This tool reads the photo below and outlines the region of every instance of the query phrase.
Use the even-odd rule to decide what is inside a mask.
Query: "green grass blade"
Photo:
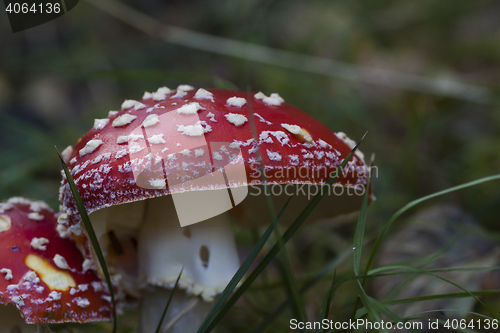
[[[366,215],[368,203],[369,192],[367,187],[360,211],[354,237],[353,256],[353,269],[356,276],[360,276],[360,269],[362,249],[364,241],[364,237],[366,222]],[[358,277],[357,282],[359,289],[359,296],[366,309],[368,314],[372,321],[378,322],[382,321],[380,314],[381,312],[396,322],[404,322],[404,319],[398,316],[383,304],[371,297],[369,297],[364,289],[363,284]],[[389,333],[390,331],[386,328],[378,330],[380,332]],[[354,310],[353,317],[355,316],[358,304],[357,301]],[[370,173],[367,184],[370,184],[371,180],[371,175]],[[373,155],[369,166],[373,166]],[[363,280],[365,279],[366,275],[363,275]]]
[[[355,275],[358,276],[360,268],[361,260],[362,249],[364,241],[365,228],[366,224],[366,218],[369,194],[369,188],[371,181],[371,173],[369,173],[368,181],[360,211],[356,227],[354,239],[353,250],[353,267]],[[370,169],[373,165],[374,156],[372,154],[372,158],[370,164]]]
[[[373,298],[368,296],[365,291],[359,279],[356,280],[360,289],[360,297],[370,318],[372,322],[381,322],[382,320],[380,313],[382,313],[388,317],[394,322],[400,322],[404,323],[406,320],[400,317],[392,311],[387,308],[386,304],[378,301]],[[386,329],[380,329],[378,332],[390,333],[390,330]],[[413,332],[419,332],[418,330],[408,329],[408,331]],[[361,314],[363,309],[360,309]]]
[[[369,186],[367,188],[363,200],[356,227],[353,246],[353,268],[355,276],[359,276],[360,267],[361,263],[361,258],[366,222],[366,213],[368,204],[369,190]],[[358,298],[353,309],[352,317],[353,319],[356,314],[358,307],[360,298]],[[370,166],[371,168],[373,165],[374,155],[372,155]],[[369,185],[371,181],[371,173],[369,173],[368,184]],[[362,290],[365,283],[360,284]],[[364,306],[368,308],[366,303]],[[364,293],[364,290],[359,291]]]
[[[435,263],[443,257],[465,234],[465,229],[461,230],[444,244],[438,249],[436,251],[429,255],[421,257],[415,260],[414,264],[419,264],[416,268],[420,269],[422,273],[426,274],[430,266]],[[390,299],[397,295],[402,291],[418,277],[418,273],[413,272],[402,279],[390,292],[385,295],[384,299]],[[414,265],[410,265],[407,261],[404,265],[414,267]]]
[[[477,296],[463,288],[457,284],[451,281],[436,274],[432,273],[427,270],[423,269],[419,269],[408,266],[400,265],[395,265],[377,269],[376,272],[380,272],[384,271],[384,268],[387,270],[397,269],[404,270],[408,273],[420,273],[432,276],[448,283],[458,288],[468,295],[472,297],[479,303],[484,306],[487,311],[489,311],[493,318],[495,317],[490,309],[480,300],[479,300]],[[391,314],[392,312],[385,307],[383,312],[388,315],[394,319],[394,318]],[[370,313],[370,307],[363,301],[366,310]],[[393,305],[394,303],[386,301],[382,302],[379,303],[385,305],[389,304]],[[362,285],[363,284],[359,283],[360,288],[363,289]],[[419,298],[411,298],[414,300],[421,299]],[[441,296],[439,295],[432,295],[435,296]],[[445,296],[440,298],[446,298]],[[402,321],[403,319],[398,318]],[[358,315],[360,313],[355,313]],[[364,293],[364,290],[361,291]],[[409,303],[409,301],[406,302]]]
[[[300,291],[302,293],[306,292],[324,278],[327,277],[329,272],[347,259],[352,253],[352,249],[349,248],[315,274],[305,282]],[[291,305],[293,300],[290,297],[285,301],[273,312],[267,315],[251,332],[254,333],[262,333],[287,307]],[[456,293],[452,294],[447,294],[427,296],[387,301],[380,302],[386,305],[391,305],[405,303],[409,303],[413,301],[421,301],[446,298],[457,298],[470,297],[469,293]],[[376,268],[369,271],[367,275],[370,277],[375,277],[395,275],[412,273],[406,270],[407,266],[399,265],[393,265]],[[455,271],[487,271],[498,270],[500,267],[451,267],[449,268],[439,268],[429,269],[426,271],[437,273]],[[489,290],[485,291],[474,291],[475,296],[500,294],[500,290]],[[344,278],[337,282],[337,287],[344,283],[362,278],[364,276],[352,276]],[[356,312],[355,318],[359,318],[366,313],[365,308]],[[425,271],[424,270],[416,268],[415,272]],[[365,240],[365,244],[371,240]],[[383,273],[386,271],[391,271],[393,272]]]
[[[436,273],[458,271],[487,271],[500,270],[500,266],[480,266],[476,267],[462,266],[458,266],[456,267],[434,268],[427,269],[425,270],[412,267],[413,271],[417,273],[424,272],[431,272]],[[370,277],[392,275],[402,274],[406,274],[409,272],[405,269],[409,266],[399,265],[391,265],[375,268],[370,270],[367,275]],[[382,274],[379,273],[391,270],[395,272],[393,272]]]
[[[458,292],[456,293],[452,293],[433,295],[422,296],[399,299],[387,301],[380,302],[388,306],[392,305],[410,303],[422,301],[434,300],[438,299],[457,298],[461,298],[470,297],[470,292]],[[493,295],[500,294],[499,288],[494,290],[484,290],[474,291],[474,294],[478,296],[487,295]]]
[[[306,321],[306,312],[305,307],[298,289],[298,285],[292,269],[287,249],[281,241],[281,234],[279,226],[276,224],[273,231],[274,240],[280,245],[280,254],[278,257],[278,266],[284,282],[283,284],[289,294],[293,295],[295,317],[300,319],[302,321]],[[247,98],[249,101],[248,107],[250,118],[251,131],[255,142],[258,142],[257,132],[255,122],[255,116],[253,111],[252,94],[249,86],[247,89]],[[266,204],[270,215],[271,221],[276,221],[276,213],[274,207],[272,197],[266,194],[265,198]],[[261,177],[261,181],[264,186],[267,187],[267,180],[263,168],[263,164],[259,162],[259,168]],[[258,161],[262,161],[260,149],[257,149],[256,153]]]
[[[292,197],[291,195],[277,216],[275,214],[274,207],[271,203],[270,198],[266,197],[266,201],[271,215],[271,224],[264,233],[233,277],[217,300],[198,330],[198,332],[202,332],[208,326],[224,303],[236,287],[255,260],[272,233],[276,230],[278,221],[288,205]],[[249,87],[248,89],[249,111],[252,136],[257,140],[257,133],[254,119],[251,93]],[[262,163],[259,167],[261,174],[261,180],[265,187],[266,185],[266,180],[264,176]],[[259,160],[261,160],[260,155],[260,150],[257,149],[256,153]]]
[[[322,322],[322,320],[328,318],[331,304],[336,284],[336,269],[334,272],[334,276],[328,293],[323,308],[318,317],[318,322]],[[324,329],[317,329],[316,331],[317,333],[322,332],[324,332]]]
[[[316,285],[320,281],[327,276],[329,272],[337,267],[341,264],[348,258],[352,255],[352,249],[349,249],[341,253],[334,259],[324,267],[313,275],[313,276],[307,279],[304,283],[303,287],[301,288],[301,292],[306,291]]]
[[[436,274],[428,272],[429,271],[424,270],[420,270],[419,273],[421,273],[437,278],[454,286],[473,297],[477,302],[484,306],[484,308],[493,316],[491,317],[495,317],[492,312],[478,297],[459,285],[451,281]],[[408,270],[412,272],[419,271],[412,267],[406,266],[402,266],[404,267]]]
[[[284,247],[281,243],[280,247],[281,249],[277,257],[278,259],[278,263],[285,287],[288,293],[292,295],[293,302],[294,308],[294,316],[301,321],[305,322],[307,317],[304,303],[300,294],[297,282],[292,270],[289,257]],[[281,236],[276,236],[279,237],[276,241],[281,241]],[[280,233],[274,233],[278,235]]]
[[[278,266],[283,279],[284,285],[288,293],[291,294],[294,302],[294,315],[302,321],[306,321],[306,310],[301,296],[299,292],[299,288],[290,263],[291,262],[286,247],[281,243],[280,246],[280,252],[278,256]],[[271,197],[266,194],[266,204],[272,221],[276,220],[274,208]],[[279,225],[276,225],[273,231],[273,235],[276,242],[277,243],[281,242],[281,235]],[[264,174],[261,169],[261,174]]]
[[[406,205],[396,212],[384,226],[382,230],[377,238],[370,254],[370,256],[366,266],[365,272],[370,270],[377,252],[385,235],[396,219],[405,212],[411,208],[427,200],[449,193],[462,189],[480,184],[486,182],[500,179],[500,175],[495,175],[486,177],[473,181],[440,191],[418,199],[411,202]],[[364,286],[368,275],[364,275],[361,285]],[[357,307],[358,303],[357,301],[355,308],[355,312]]]
[[[56,147],[56,150],[59,157],[70,188],[89,238],[93,247],[99,262],[109,289],[110,294],[112,302],[113,312],[113,333],[116,333],[117,329],[117,325],[116,306],[113,288],[111,281],[109,272],[105,260],[95,233],[87,213],[83,202],[80,196],[77,188],[67,166],[59,152]]]
[[[422,318],[417,316],[429,313],[438,313],[443,311],[454,312],[462,313],[466,313],[480,317],[487,319],[494,320],[494,318],[488,316],[483,314],[471,311],[464,310],[450,309],[435,309],[433,310],[429,310],[416,313],[415,313],[410,316],[405,317],[405,319],[410,320],[418,319],[422,319]]]
[[[270,250],[259,264],[243,283],[239,289],[235,291],[231,297],[220,309],[220,310],[211,321],[207,321],[208,316],[198,331],[198,333],[207,333],[214,329],[218,323],[241,296],[255,280],[264,269],[279,252],[281,245],[286,243],[295,233],[321,200],[324,195],[323,191],[317,194],[313,198],[281,237],[282,241],[276,243]],[[331,186],[338,179],[348,162],[354,154],[364,137],[363,137],[347,156],[343,161],[336,171],[324,186]],[[210,324],[204,324],[208,322]]]
[[[335,268],[342,263],[352,254],[352,250],[349,247],[349,250],[343,252],[339,255],[327,265],[324,267],[305,282],[300,291],[302,294],[314,286],[328,274],[328,272]],[[257,327],[252,330],[252,333],[258,333],[263,332],[265,328],[273,322],[279,315],[282,312],[290,305],[291,305],[293,300],[290,296],[286,301],[281,304],[275,311],[267,316],[261,321]]]
[[[376,240],[371,252],[365,271],[369,271],[373,263],[376,254],[379,248],[384,237],[396,219],[401,215],[411,208],[427,200],[446,194],[463,189],[477,185],[482,183],[500,179],[500,174],[482,178],[463,184],[440,191],[418,199],[411,202],[406,205],[396,212],[384,226],[382,230]],[[364,285],[366,278],[362,280]]]
[[[289,198],[282,208],[276,219],[266,230],[252,250],[233,277],[219,297],[198,330],[198,332],[203,332],[227,299],[236,287],[248,270],[253,263],[264,246],[272,233],[279,219],[285,210],[292,198],[293,197],[289,197]]]
[[[182,268],[179,275],[171,292],[167,303],[162,314],[161,318],[159,322],[156,330],[155,333],[160,333],[161,327],[163,323],[164,319],[169,307],[174,294],[177,288],[179,280],[180,280],[184,267],[182,267]]]
[[[398,269],[405,271],[400,273],[420,273],[429,275],[435,277],[444,281],[458,288],[463,291],[463,293],[443,294],[422,296],[403,299],[396,300],[386,301],[381,302],[381,304],[388,305],[402,304],[407,303],[411,303],[421,301],[426,301],[434,299],[460,298],[465,297],[472,297],[479,303],[485,307],[490,313],[493,317],[485,316],[489,318],[496,319],[492,312],[477,296],[481,294],[496,294],[500,291],[496,290],[492,291],[487,291],[471,292],[451,281],[436,274],[430,273],[428,270],[418,269],[412,267],[400,265],[395,265],[377,269],[371,271],[381,272],[385,270],[389,270]],[[448,309],[451,311],[458,311],[460,310]]]
[[[360,290],[359,295],[361,299],[363,304],[364,304],[368,314],[372,321],[376,322],[380,322],[383,320],[382,319],[379,313],[382,309],[382,305],[378,302],[372,298],[369,297],[366,293],[364,289],[359,280],[357,280],[358,285]],[[390,333],[389,330],[385,329],[381,329],[380,332],[386,333]]]

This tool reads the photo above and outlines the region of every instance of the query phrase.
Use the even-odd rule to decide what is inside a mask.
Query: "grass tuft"
[[[56,147],[56,150],[60,160],[69,185],[76,204],[91,243],[93,247],[106,280],[109,290],[112,301],[113,315],[113,333],[116,333],[117,327],[116,304],[114,294],[113,287],[107,265],[98,241],[95,233],[87,213],[83,202],[80,196],[77,188],[67,166]]]
[[[225,294],[224,298],[221,296],[214,306],[197,332],[202,333],[211,332],[229,310],[249,287],[272,260],[279,252],[281,248],[295,233],[312,211],[313,211],[324,195],[323,191],[320,191],[308,204],[295,220],[257,266],[227,302],[222,307],[222,303],[226,300],[230,293]],[[366,132],[363,137],[345,158],[334,174],[323,186],[332,186],[344,169],[348,162],[353,156],[359,145],[366,135]],[[266,232],[274,230],[274,225],[277,221],[277,218]],[[286,207],[283,207],[279,215],[280,217]],[[228,290],[229,284],[224,291],[223,294]],[[259,241],[259,244],[262,240],[263,236]],[[238,281],[242,279],[240,277]]]
[[[156,330],[155,333],[160,333],[161,327],[162,325],[167,312],[174,294],[178,286],[178,283],[182,275],[182,274],[184,267],[183,267],[180,272],[178,277],[171,292],[167,303],[162,314],[162,316],[159,322]]]

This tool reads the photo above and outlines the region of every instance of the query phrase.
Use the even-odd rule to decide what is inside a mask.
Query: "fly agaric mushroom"
[[[0,323],[2,332],[33,332],[37,330],[35,323],[85,322],[110,320],[112,316],[110,295],[106,290],[106,286],[90,268],[92,263],[84,260],[83,256],[72,240],[61,238],[56,229],[57,215],[43,202],[16,197],[0,204],[0,271],[0,299],[4,306],[0,306],[0,315],[3,319]],[[13,316],[13,304],[22,315],[24,320],[19,315]]]
[[[355,145],[342,133],[335,133],[305,113],[287,103],[277,93],[267,96],[260,92],[249,97],[245,92],[210,89],[195,89],[189,86],[180,86],[173,91],[163,86],[153,93],[146,92],[141,101],[126,100],[119,111],[110,111],[107,118],[95,120],[94,127],[78,141],[74,149],[69,147],[66,152],[66,160],[105,254],[115,273],[122,275],[125,286],[130,292],[138,284],[168,288],[172,287],[180,271],[184,268],[179,285],[189,295],[198,295],[208,302],[221,292],[240,266],[228,217],[231,213],[237,222],[243,224],[263,224],[259,209],[251,209],[264,178],[266,183],[280,186],[276,205],[293,192],[299,196],[307,191],[318,192]],[[360,207],[368,176],[362,153],[358,152],[352,158],[335,185],[327,190],[326,196],[335,196],[335,204],[325,198],[313,214],[331,216],[354,211]],[[77,235],[81,234],[80,217],[66,179],[63,179],[60,195],[64,211],[62,223]],[[151,330],[158,323],[165,300],[158,302],[159,292],[152,292],[145,288],[143,302],[146,307],[143,318],[143,331]],[[124,252],[128,258],[137,246],[138,273],[132,266],[120,267]],[[306,205],[295,200],[295,207],[283,215],[282,220],[291,219]],[[192,318],[180,325],[179,331],[192,331],[200,322]],[[256,131],[256,139],[252,134],[252,121]]]

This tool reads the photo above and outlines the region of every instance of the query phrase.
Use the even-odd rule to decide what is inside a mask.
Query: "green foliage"
[[[97,258],[98,258],[99,263],[106,281],[111,298],[112,303],[113,323],[113,333],[117,332],[117,318],[116,305],[113,286],[111,280],[110,274],[98,240],[86,210],[84,203],[79,194],[78,189],[75,184],[70,172],[58,150],[57,152],[66,178],[75,201],[85,229]]]
[[[161,318],[159,322],[156,330],[155,333],[160,333],[161,331],[162,325],[165,317],[169,308],[173,296],[177,289],[179,281],[182,275],[183,269],[184,268],[182,268],[171,292],[168,300],[165,307]]]

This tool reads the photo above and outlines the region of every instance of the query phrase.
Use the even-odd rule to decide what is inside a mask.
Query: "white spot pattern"
[[[117,144],[128,143],[126,142],[132,141],[136,141],[140,139],[144,139],[144,136],[142,135],[135,134],[132,134],[124,136],[119,136],[117,139]]]
[[[80,156],[84,156],[85,155],[94,152],[102,143],[103,145],[103,141],[98,139],[92,139],[87,142],[84,148],[82,148],[79,152]]]
[[[90,303],[87,298],[82,298],[78,297],[73,300],[73,302],[76,302],[79,307],[85,308],[89,306],[90,304]]]
[[[214,102],[213,95],[212,93],[202,88],[199,88],[194,97],[196,99],[208,99]]]
[[[243,115],[239,114],[229,113],[230,114],[225,114],[225,116],[228,121],[236,126],[240,126],[249,120]]]
[[[148,141],[152,144],[163,144],[167,142],[163,139],[164,135],[165,134],[158,134],[156,135],[151,136],[153,137],[148,138]]]
[[[186,91],[194,90],[195,88],[189,85],[185,84],[183,85],[179,85],[177,88],[177,90],[181,90]]]
[[[169,98],[179,98],[184,97],[187,93],[186,91],[178,89],[176,93],[172,96]]]
[[[7,268],[2,268],[0,271],[0,273],[5,274],[6,274],[5,276],[5,280],[11,280],[13,277],[12,270],[11,270]]]
[[[53,259],[56,266],[62,269],[68,269],[71,267],[69,267],[67,262],[65,258],[58,254],[56,254]]]
[[[241,107],[247,103],[246,99],[245,98],[237,97],[232,97],[228,99],[227,100],[226,104],[230,106]]]
[[[133,107],[138,103],[140,102],[133,100],[126,100],[122,103],[121,108],[122,110],[127,109]]]
[[[178,127],[178,131],[185,135],[192,136],[198,136],[203,135],[204,131],[204,128],[200,125],[202,124],[196,124],[194,125],[186,125],[188,126],[181,125],[177,125]]]
[[[199,110],[204,109],[199,103],[195,102],[181,106],[180,108],[176,109],[176,112],[179,114],[183,114],[187,115],[196,114]]]
[[[256,99],[263,100],[263,102],[269,105],[276,106],[280,106],[284,101],[284,99],[277,93],[273,93],[269,96],[267,96],[261,92],[257,93],[254,96]]]
[[[33,213],[29,213],[28,216],[29,219],[40,221],[44,219],[44,216],[36,212],[31,212]]]
[[[154,125],[160,122],[160,121],[157,114],[151,114],[149,115],[148,115],[144,121],[143,120],[142,126],[147,127],[153,126]]]
[[[280,161],[282,160],[282,156],[278,153],[280,152],[274,152],[270,150],[266,150],[268,156],[270,160],[275,161]]]
[[[219,160],[219,161],[223,159],[222,155],[218,152],[214,151],[212,154],[212,155],[215,160]]]
[[[204,149],[200,149],[202,148],[198,149],[195,149],[195,157],[200,157],[204,155]]]
[[[50,243],[48,242],[50,241],[46,238],[42,237],[38,238],[34,237],[32,240],[30,245],[35,249],[45,251],[47,248],[46,244]]]
[[[70,145],[61,152],[61,156],[62,156],[65,163],[67,164],[73,152],[73,147]]]
[[[209,120],[213,122],[217,122],[217,120],[215,120],[215,115],[211,112],[210,112],[206,115]]]
[[[151,179],[148,181],[151,186],[156,189],[161,189],[165,187],[166,186],[166,182],[165,179]]]
[[[130,123],[135,119],[138,117],[127,113],[117,117],[112,123],[112,126],[115,127],[121,127],[126,125]]]

